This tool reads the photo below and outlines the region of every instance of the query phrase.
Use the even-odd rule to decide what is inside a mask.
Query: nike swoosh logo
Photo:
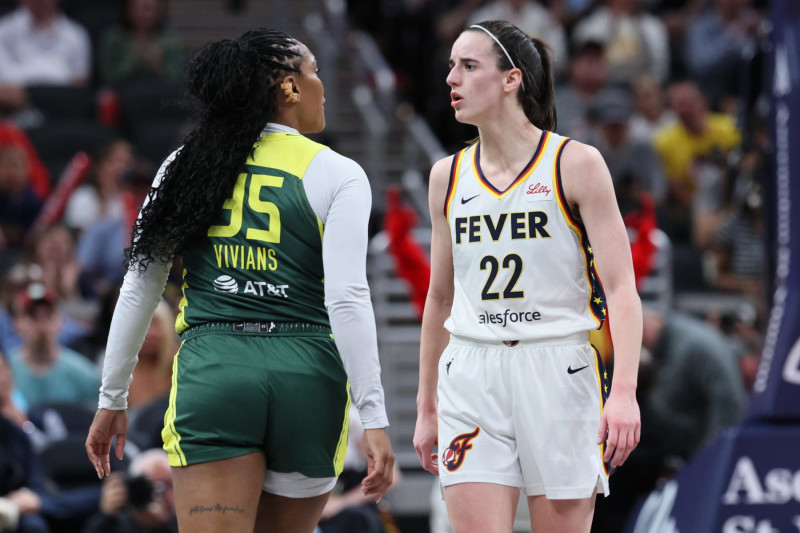
[[[466,199],[462,197],[461,202],[462,205],[467,203],[472,200],[478,197],[479,195],[480,194],[476,195],[467,199]]]
[[[571,365],[570,365],[567,370],[568,374],[573,374],[578,372],[588,367],[590,365],[586,365],[582,367],[574,369],[571,368]]]

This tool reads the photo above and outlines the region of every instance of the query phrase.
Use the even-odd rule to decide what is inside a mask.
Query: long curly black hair
[[[195,53],[187,69],[188,97],[198,115],[196,125],[185,137],[175,157],[167,166],[159,186],[150,190],[141,214],[132,231],[132,245],[125,250],[128,267],[143,270],[153,261],[168,263],[188,250],[205,237],[207,230],[221,211],[224,200],[231,196],[234,185],[266,123],[272,119],[277,108],[277,84],[288,72],[299,73],[303,54],[299,42],[284,32],[270,29],[251,30],[235,40],[226,39],[206,45]]]

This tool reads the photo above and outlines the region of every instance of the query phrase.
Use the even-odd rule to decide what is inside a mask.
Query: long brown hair
[[[496,56],[498,68],[503,71],[518,67],[522,74],[522,83],[517,95],[518,100],[529,121],[535,126],[543,130],[555,130],[557,126],[557,118],[555,101],[554,74],[551,55],[548,45],[539,39],[530,37],[517,27],[506,21],[492,20],[477,23],[497,38],[507,52],[514,64],[512,65],[505,53],[496,42],[493,42],[493,50]],[[464,31],[483,32],[476,28],[468,28]]]

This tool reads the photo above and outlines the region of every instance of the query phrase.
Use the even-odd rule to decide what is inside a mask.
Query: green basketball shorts
[[[315,324],[271,323],[258,327],[242,328],[242,323],[215,323],[193,327],[183,333],[181,346],[174,360],[171,391],[162,436],[171,465],[177,467],[235,457],[255,452],[265,453],[267,470],[284,473],[297,472],[311,478],[338,476],[342,469],[347,442],[349,398],[349,386],[342,362],[329,329]]]

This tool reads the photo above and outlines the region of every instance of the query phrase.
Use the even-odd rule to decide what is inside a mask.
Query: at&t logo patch
[[[213,285],[215,290],[220,292],[224,292],[232,294],[237,294],[239,289],[238,284],[231,276],[226,275],[222,275],[214,280]]]
[[[444,451],[443,456],[442,463],[449,472],[454,472],[463,464],[467,450],[473,449],[471,441],[480,434],[480,428],[477,426],[473,432],[461,434],[455,437],[451,442],[448,448]]]

